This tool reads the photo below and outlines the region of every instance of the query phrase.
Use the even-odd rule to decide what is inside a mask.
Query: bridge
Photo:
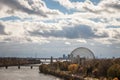
[[[5,62],[5,64],[0,66],[0,67],[5,67],[7,70],[9,67],[15,66],[18,67],[18,69],[22,68],[22,67],[30,67],[32,69],[33,67],[39,67],[39,65],[41,65],[41,64],[47,64],[52,62],[57,62],[57,61],[63,62],[63,61],[68,61],[69,59],[66,58],[53,58],[52,56],[51,58],[18,58],[19,59],[19,61],[16,61],[16,59],[14,59],[12,61],[16,63],[10,65],[10,64],[8,64]],[[28,61],[29,63],[24,63],[24,64],[21,64],[22,62]],[[7,59],[8,61],[11,60],[10,58],[5,58],[5,61]],[[3,61],[4,62],[4,60],[2,60],[0,61],[1,62]],[[16,62],[15,61],[16,61]]]
[[[35,59],[40,60],[41,63],[50,63],[51,59],[52,59],[52,62],[57,62],[58,61],[62,62],[65,61],[69,61],[69,59],[68,58],[37,58]]]
[[[38,67],[42,64],[24,64],[26,65],[21,65],[9,66],[4,66],[0,67],[1,68],[10,69],[8,68],[15,67],[19,69],[26,68],[32,69],[35,68],[40,68]]]

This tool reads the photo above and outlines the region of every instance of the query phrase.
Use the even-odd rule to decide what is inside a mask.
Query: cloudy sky
[[[67,54],[71,53],[71,51],[78,47],[86,47],[90,49],[94,53],[96,57],[120,57],[120,0],[0,0],[0,57],[51,57],[49,56],[59,57],[63,55],[64,54],[68,55]]]

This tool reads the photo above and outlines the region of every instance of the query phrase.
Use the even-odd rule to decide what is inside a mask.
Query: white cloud
[[[94,43],[90,43],[91,47],[92,46],[96,45]]]
[[[0,11],[1,14],[0,17],[4,17],[13,15],[21,18],[21,20],[15,21],[16,20],[10,21],[4,21],[6,22],[1,21],[1,22],[4,26],[3,30],[0,30],[0,32],[8,34],[9,35],[5,35],[5,38],[12,38],[9,40],[18,41],[22,41],[23,40],[37,42],[42,41],[41,38],[43,38],[47,39],[53,37],[51,38],[62,39],[76,39],[83,38],[83,40],[78,40],[78,42],[87,43],[86,40],[87,39],[94,39],[97,41],[102,43],[102,41],[105,43],[109,42],[112,43],[112,41],[116,43],[118,40],[116,39],[120,39],[120,35],[119,28],[106,28],[109,26],[120,26],[119,22],[120,22],[117,18],[120,18],[119,11],[119,0],[112,0],[112,2],[108,0],[102,0],[98,5],[94,5],[90,0],[87,0],[83,2],[71,2],[70,0],[66,0],[66,2],[63,0],[54,0],[60,3],[63,6],[70,10],[72,9],[77,10],[72,14],[65,14],[57,10],[47,8],[46,3],[45,5],[44,0],[19,0],[14,2],[14,0],[9,0],[15,3],[5,3],[4,0],[0,0],[2,5],[0,6],[3,6]],[[16,3],[20,5],[10,5],[13,4]],[[32,11],[35,13],[30,13],[30,11]],[[41,14],[40,15],[39,17],[37,13]],[[27,11],[23,10],[27,8]],[[14,39],[14,37],[17,37],[17,39]],[[46,15],[48,17],[43,17]],[[6,1],[10,2],[8,0]],[[24,7],[23,8],[23,9],[20,8]],[[24,18],[29,18],[27,19]],[[4,37],[3,35],[2,38]],[[44,16],[43,14],[44,12]]]
[[[13,15],[17,17],[22,19],[23,20],[29,18],[27,19],[36,20],[41,20],[51,18],[53,19],[56,15],[57,18],[58,15],[62,15],[64,14],[60,12],[60,11],[47,8],[46,3],[45,5],[44,1],[40,0],[9,0],[3,1],[5,0],[0,0],[1,7],[0,12],[1,13],[0,17],[4,17],[2,18],[6,17],[13,16]]]
[[[71,43],[69,42],[65,42],[66,45],[71,45]]]
[[[109,44],[107,45],[112,44],[109,40],[108,38],[99,38],[101,39],[96,38],[92,40],[96,40],[94,41],[99,42],[103,44]]]
[[[78,39],[77,42],[83,43],[87,43],[88,42],[84,39]]]
[[[58,4],[60,4],[68,9],[74,8],[73,4],[69,1],[71,0],[53,0],[60,3]]]
[[[96,40],[94,41],[98,42],[102,44],[106,44],[111,45],[112,44],[116,44],[120,43],[120,40],[119,39],[111,38],[95,38],[92,40]]]
[[[30,23],[18,22],[2,22],[0,23],[5,25],[2,27],[4,27],[4,31],[6,35],[0,35],[0,42],[14,42],[25,43],[29,43],[29,42],[42,44],[43,43],[50,43],[48,42],[50,41],[45,38],[38,36],[31,36],[28,31],[30,31],[27,29],[35,30],[30,27],[34,25],[35,26],[37,26],[37,24],[33,24],[29,22]]]

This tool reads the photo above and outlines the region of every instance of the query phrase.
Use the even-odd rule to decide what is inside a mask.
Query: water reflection
[[[14,66],[15,67],[8,67],[8,69],[2,68],[0,68],[0,80],[62,80],[53,76],[47,75],[46,75],[39,73],[38,67],[34,67],[32,70],[30,67],[24,67],[22,66],[19,70],[18,67]]]

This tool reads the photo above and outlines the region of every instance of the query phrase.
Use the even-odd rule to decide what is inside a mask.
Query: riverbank
[[[120,59],[118,58],[116,59],[98,59],[86,61],[85,60],[84,64],[80,64],[68,62],[67,61],[63,62],[56,62],[49,64],[44,64],[40,65],[39,69],[41,73],[53,75],[57,77],[64,78],[62,79],[69,80],[89,80],[91,78],[95,80],[104,80],[102,79],[109,80],[114,80],[115,77],[115,80],[119,80],[120,78]]]
[[[69,71],[63,71],[57,70],[51,69],[53,70],[49,69],[48,68],[49,65],[43,64],[45,65],[41,65],[39,69],[41,73],[52,75],[53,75],[57,77],[61,78],[65,80],[84,80],[82,77],[71,74],[70,73]]]

